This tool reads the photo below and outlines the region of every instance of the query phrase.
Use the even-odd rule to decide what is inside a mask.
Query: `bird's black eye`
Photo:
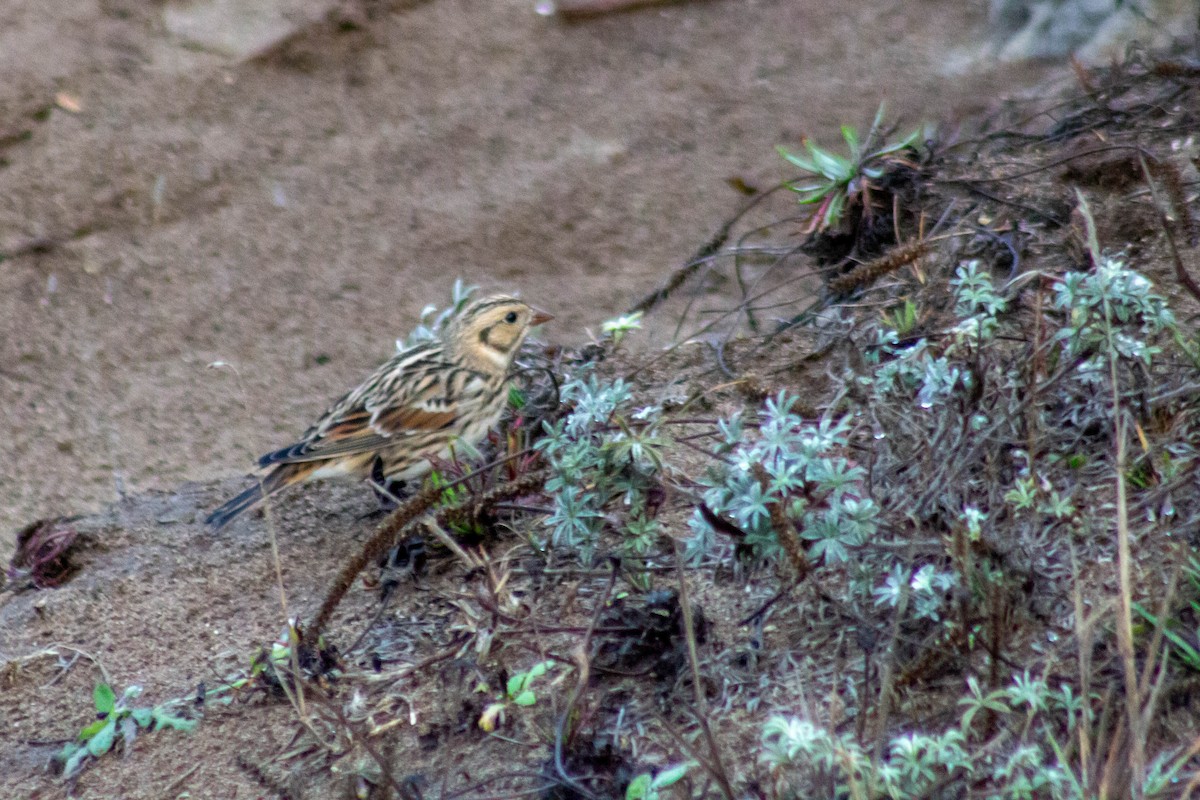
[[[514,311],[510,311],[504,318],[506,323],[512,324],[516,322],[518,317],[517,313]]]

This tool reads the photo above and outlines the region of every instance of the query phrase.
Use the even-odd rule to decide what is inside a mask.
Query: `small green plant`
[[[946,344],[938,350],[925,338],[901,343],[898,326],[877,328],[875,345],[868,357],[879,362],[869,375],[857,380],[871,387],[879,401],[894,400],[897,396],[915,392],[917,404],[923,409],[941,408],[947,400],[961,390],[970,390],[976,380],[968,364],[980,345],[993,339],[999,323],[997,315],[1005,310],[1006,304],[993,287],[990,275],[980,271],[978,261],[969,261],[959,266],[950,282],[955,291],[957,321]]]
[[[987,693],[972,676],[967,679],[967,695],[958,700],[962,711],[958,725],[936,733],[910,732],[893,738],[878,761],[849,733],[836,733],[803,718],[775,716],[764,725],[762,758],[784,795],[805,796],[805,787],[826,786],[825,796],[863,800],[909,800],[974,796],[1012,800],[1047,798],[1079,800],[1095,796],[1083,782],[1084,767],[1065,761],[1080,727],[1092,731],[1098,716],[1092,707],[1101,697],[1082,698],[1066,683],[1055,690],[1027,671],[1013,677],[1011,684]],[[1140,780],[1146,797],[1159,796],[1177,782],[1190,757],[1185,754],[1164,753],[1148,766]],[[1003,731],[1022,730],[1015,740]],[[995,721],[980,725],[982,718],[990,717]],[[1001,734],[988,734],[999,727]]]
[[[75,740],[66,744],[56,757],[56,761],[61,764],[63,777],[69,779],[78,775],[85,767],[88,759],[98,758],[111,750],[119,738],[127,752],[131,748],[139,730],[160,730],[166,728],[183,731],[192,731],[198,721],[178,716],[169,710],[167,704],[150,707],[133,707],[131,702],[140,695],[142,690],[139,686],[129,686],[118,699],[108,683],[100,682],[94,687],[93,698],[97,719],[81,729]]]
[[[522,389],[515,385],[510,385],[508,391],[508,401],[509,405],[515,412],[519,412],[524,409],[528,402],[526,394]]]
[[[924,564],[915,571],[902,564],[894,564],[883,586],[874,589],[875,605],[897,608],[906,593],[911,612],[915,618],[940,621],[945,599],[949,591],[956,587],[958,582],[955,573],[938,570],[931,564]]]
[[[906,299],[888,312],[884,312],[884,323],[895,331],[898,336],[906,336],[915,329],[917,321],[917,305],[910,299]]]
[[[1149,341],[1158,332],[1175,330],[1175,319],[1163,298],[1152,291],[1153,285],[1147,278],[1128,268],[1120,258],[1104,257],[1091,273],[1067,273],[1055,286],[1055,305],[1069,314],[1067,322],[1057,335],[1064,343],[1068,355],[1088,358],[1085,367],[1096,369],[1109,352],[1122,359],[1139,361],[1147,365],[1162,349]]]
[[[545,485],[555,508],[546,523],[551,529],[550,544],[578,550],[584,561],[589,559],[603,525],[612,524],[624,534],[623,542],[628,555],[643,556],[661,532],[651,497],[665,468],[662,452],[666,441],[660,436],[661,410],[655,406],[633,408],[631,388],[621,380],[603,384],[593,376],[572,379],[562,387],[561,398],[573,410],[564,418],[544,425],[545,435],[537,444],[555,474]]]
[[[504,723],[507,709],[511,707],[528,707],[536,704],[537,696],[534,690],[534,682],[556,666],[554,661],[544,661],[536,664],[527,671],[513,674],[507,682],[505,691],[497,700],[486,707],[478,722],[479,727],[486,732],[491,732]]]
[[[919,128],[901,139],[876,147],[876,141],[881,135],[885,106],[881,103],[865,142],[860,140],[857,129],[848,125],[841,126],[842,137],[847,147],[848,155],[844,156],[814,144],[809,138],[802,139],[808,155],[798,155],[779,145],[776,150],[786,161],[818,178],[812,182],[792,182],[788,187],[800,195],[800,204],[817,206],[808,232],[821,231],[837,226],[850,200],[871,190],[873,182],[883,177],[890,162],[902,161],[899,154],[914,147],[923,132]]]
[[[1133,610],[1146,621],[1156,627],[1161,627],[1163,636],[1170,642],[1172,655],[1187,668],[1194,671],[1200,671],[1200,558],[1192,554],[1182,570],[1191,596],[1187,603],[1187,609],[1178,611],[1167,618],[1161,618],[1147,610],[1143,604],[1136,602],[1132,604]],[[1190,618],[1190,624],[1185,623],[1180,617],[1186,612]]]
[[[625,795],[626,800],[659,800],[661,790],[675,784],[685,776],[691,764],[684,763],[659,771],[655,774],[647,773],[639,774],[628,784]]]
[[[784,518],[809,545],[808,558],[834,563],[848,561],[850,549],[866,543],[875,531],[878,508],[865,494],[865,471],[842,455],[848,443],[849,421],[825,419],[809,424],[792,411],[798,398],[784,392],[766,401],[757,438],[746,435],[741,417],[737,415],[719,424],[730,463],[712,470],[701,482],[705,487],[704,506],[713,514],[727,517],[746,534],[745,542],[760,556],[776,558],[788,544],[779,541],[772,510],[781,510]],[[689,543],[689,555],[697,557],[711,548],[715,529],[700,508],[689,521],[694,534]]]
[[[952,729],[938,736],[911,733],[893,739],[882,762],[875,762],[850,733],[836,734],[807,720],[796,718],[774,717],[763,728],[763,759],[778,782],[797,789],[805,785],[832,784],[836,789],[831,796],[867,799],[933,797],[932,790],[950,778],[960,778],[972,768],[972,761],[965,748],[966,738],[960,731]]]
[[[441,492],[441,503],[447,507],[456,505],[466,500],[471,494],[471,488],[464,484],[453,485],[456,479],[454,474],[444,474],[443,470],[435,469],[430,474],[428,479],[434,487],[444,487]],[[469,518],[455,518],[449,522],[450,529],[457,535],[483,537],[486,533],[486,529],[482,522],[477,519]],[[467,468],[455,462],[451,465],[454,473],[466,474]]]
[[[979,262],[972,260],[959,266],[950,282],[955,291],[955,311],[960,321],[954,329],[957,344],[968,343],[977,347],[994,339],[999,325],[998,315],[1007,310],[1007,302],[994,288],[991,275],[980,270]]]
[[[950,282],[955,291],[956,312],[960,319],[968,319],[971,315],[980,314],[987,318],[994,325],[996,315],[1004,311],[1007,305],[1006,301],[996,292],[990,275],[980,270],[979,261],[971,260],[959,266]]]
[[[614,345],[618,345],[626,334],[641,328],[641,319],[643,315],[641,310],[630,314],[622,315],[602,323],[602,332],[611,338]]]
[[[849,734],[835,734],[805,719],[774,717],[763,727],[764,759],[777,779],[794,785],[798,781],[828,781],[838,788],[833,795],[868,800],[960,797],[967,788],[989,787],[984,796],[998,798],[1081,798],[1085,796],[1072,772],[1058,760],[1063,749],[1055,733],[1064,729],[1069,733],[1090,712],[1066,684],[1057,692],[1026,672],[1008,686],[985,694],[973,677],[968,679],[968,695],[958,702],[964,708],[959,725],[934,734],[911,732],[892,739],[882,759],[877,761]],[[982,712],[994,715],[1024,717],[1023,725],[1036,735],[999,752],[972,740],[976,738],[976,717]]]
[[[1059,521],[1070,519],[1076,513],[1076,508],[1069,498],[1061,494],[1047,479],[1042,479],[1040,487],[1031,475],[1016,478],[1013,488],[1004,494],[1004,498],[1011,506],[1013,511],[1019,513],[1033,511]]]

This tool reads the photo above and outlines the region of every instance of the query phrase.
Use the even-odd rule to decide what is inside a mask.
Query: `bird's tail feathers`
[[[303,479],[314,469],[312,464],[281,464],[262,477],[254,484],[213,511],[205,520],[205,524],[217,531],[223,528],[244,512],[258,506],[265,497],[286,486]]]
[[[256,483],[216,509],[205,519],[205,524],[215,530],[219,530],[223,528],[241,513],[257,505],[264,497],[263,486]]]

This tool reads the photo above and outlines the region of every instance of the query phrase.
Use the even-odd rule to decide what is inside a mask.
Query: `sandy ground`
[[[997,69],[968,57],[985,37],[983,3],[719,1],[667,5],[570,24],[536,15],[531,0],[450,0],[342,5],[265,56],[243,61],[180,39],[163,22],[171,6],[116,0],[56,6],[13,0],[0,16],[0,249],[11,256],[0,262],[0,550],[6,556],[15,529],[33,518],[92,510],[121,494],[240,474],[255,455],[294,437],[327,403],[387,355],[427,302],[445,302],[454,278],[515,291],[558,314],[552,334],[568,342],[629,305],[696,249],[743,200],[728,179],[766,187],[790,174],[772,148],[810,135],[828,140],[843,122],[866,125],[881,99],[908,122],[967,114],[1045,77],[1054,66]],[[301,10],[318,19],[329,10],[318,4]]]

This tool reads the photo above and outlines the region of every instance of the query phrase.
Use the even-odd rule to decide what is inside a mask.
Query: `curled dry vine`
[[[387,551],[402,531],[433,506],[442,496],[447,486],[430,483],[389,515],[363,546],[358,554],[343,566],[313,619],[304,630],[306,641],[315,642],[358,575]],[[498,485],[478,495],[470,495],[459,503],[442,509],[438,515],[459,514],[497,502],[526,494],[541,487],[550,476],[547,470],[537,470]]]

